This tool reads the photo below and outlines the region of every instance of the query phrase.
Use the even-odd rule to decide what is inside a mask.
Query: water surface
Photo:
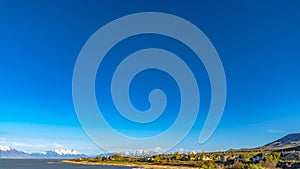
[[[133,167],[110,166],[92,165],[84,165],[72,164],[62,163],[61,160],[45,159],[0,159],[0,169],[132,169]]]

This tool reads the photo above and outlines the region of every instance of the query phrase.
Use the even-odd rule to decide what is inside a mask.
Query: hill
[[[261,148],[269,150],[300,150],[300,133],[296,133],[292,134],[289,134],[277,140],[263,146]]]

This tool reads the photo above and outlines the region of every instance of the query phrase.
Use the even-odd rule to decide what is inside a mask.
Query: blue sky
[[[102,26],[113,20],[126,15],[139,12],[164,12],[179,16],[191,22],[201,29],[211,41],[218,52],[226,73],[227,87],[227,101],[222,120],[213,136],[205,143],[199,146],[198,138],[206,116],[210,100],[210,91],[207,74],[201,62],[194,61],[192,55],[185,46],[165,37],[150,35],[137,36],[124,40],[113,49],[107,58],[106,63],[117,62],[116,56],[127,54],[142,47],[153,46],[175,51],[184,56],[186,61],[196,71],[201,93],[201,109],[195,125],[189,134],[174,150],[179,149],[212,151],[233,148],[261,146],[291,132],[299,132],[300,110],[300,54],[299,50],[300,28],[300,15],[298,11],[300,3],[296,1],[224,1],[175,1],[171,3],[167,1],[113,1],[104,2],[96,1],[13,1],[0,3],[0,118],[0,145],[8,145],[25,151],[42,151],[55,148],[65,148],[76,149],[85,153],[94,154],[102,151],[87,136],[82,129],[77,119],[72,100],[72,78],[74,66],[78,55],[82,47],[89,37]],[[179,92],[171,78],[159,71],[149,71],[137,76],[132,83],[132,101],[136,107],[143,110],[149,106],[145,100],[148,91],[155,86],[169,91],[170,98],[177,98]],[[156,134],[166,129],[176,117],[176,112],[178,100],[170,99],[166,121],[157,121],[156,127],[146,126],[141,126],[137,129],[114,114],[104,114],[112,126],[124,134],[141,137]],[[106,111],[111,111],[106,89],[100,87],[96,89],[97,98],[105,98],[108,104],[104,104]],[[107,77],[109,73],[98,73],[96,81],[96,85]],[[147,83],[159,79],[163,79],[161,83],[154,85]],[[114,67],[103,66],[108,72]]]

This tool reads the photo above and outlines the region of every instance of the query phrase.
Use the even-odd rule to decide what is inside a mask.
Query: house
[[[109,156],[103,156],[102,159],[102,161],[107,161],[109,158]]]
[[[176,156],[173,156],[169,159],[172,161],[176,161],[177,160]]]
[[[259,163],[262,159],[263,161],[264,155],[262,154],[263,153],[259,154],[253,157],[252,160],[253,163]]]
[[[220,161],[221,163],[225,163],[227,161],[228,157],[229,156],[221,155],[220,157]]]
[[[167,161],[171,161],[171,156],[169,155],[167,155],[166,158]]]
[[[196,158],[194,157],[190,157],[189,160],[192,161],[196,161]]]
[[[244,159],[240,157],[235,157],[234,160],[236,162],[244,162]]]
[[[201,158],[202,157],[198,156],[194,159],[197,161],[201,161]]]
[[[138,160],[140,162],[151,162],[155,160],[151,157],[144,157]]]
[[[294,153],[289,153],[284,155],[284,160],[287,161],[300,161],[300,154],[297,152],[292,152]]]
[[[209,161],[214,160],[212,158],[205,156],[203,156],[202,159],[204,161]]]
[[[183,161],[187,161],[191,158],[187,155],[186,155],[179,160]]]

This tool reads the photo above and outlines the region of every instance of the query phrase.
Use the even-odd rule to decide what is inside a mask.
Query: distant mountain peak
[[[80,155],[83,153],[78,152],[80,151],[75,150],[61,149],[55,149],[54,152],[60,155]]]
[[[121,154],[124,156],[145,156],[154,155],[158,153],[153,151],[139,150],[131,150],[133,151],[122,152]]]
[[[6,151],[4,152],[8,151],[11,151],[12,149],[8,146],[1,146],[0,144],[0,151]]]

